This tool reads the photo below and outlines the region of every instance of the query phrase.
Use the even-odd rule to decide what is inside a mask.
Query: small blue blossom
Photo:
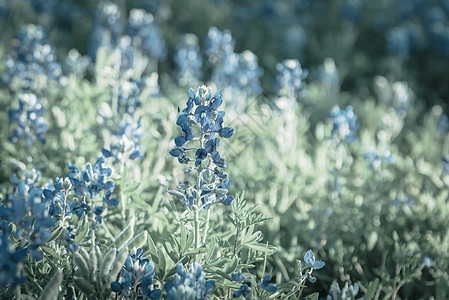
[[[233,293],[233,298],[237,298],[241,296],[247,297],[246,296],[250,295],[251,291],[248,285],[243,283],[239,289]]]
[[[370,165],[371,169],[375,170],[379,168],[382,162],[384,162],[387,164],[391,164],[394,162],[395,158],[393,154],[391,152],[389,147],[386,147],[382,152],[382,154],[377,154],[375,150],[371,148],[365,155],[365,157],[370,163]]]
[[[426,256],[423,257],[423,262],[426,268],[430,268],[435,265],[435,263],[430,257],[426,255]]]

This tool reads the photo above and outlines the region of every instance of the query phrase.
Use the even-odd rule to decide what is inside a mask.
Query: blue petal
[[[229,138],[233,135],[234,131],[234,129],[230,127],[225,127],[219,130],[219,132],[220,136],[224,138]]]
[[[305,255],[304,258],[305,263],[312,266],[315,261],[315,258],[313,253],[312,250],[308,250]]]

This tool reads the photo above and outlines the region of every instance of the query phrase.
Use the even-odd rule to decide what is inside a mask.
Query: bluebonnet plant
[[[48,88],[48,83],[52,81],[57,82],[60,78],[62,72],[59,64],[56,60],[56,55],[54,49],[48,42],[46,38],[46,34],[41,26],[27,25],[22,27],[12,42],[13,46],[12,52],[8,55],[5,60],[7,68],[2,77],[3,82],[8,86],[11,91],[18,92],[35,92],[40,96],[44,89]]]
[[[205,281],[205,274],[202,267],[199,263],[194,262],[190,267],[188,271],[186,271],[181,263],[177,265],[177,272],[175,275],[173,283],[167,282],[164,285],[165,289],[167,293],[167,300],[176,300],[180,299],[193,300],[206,300],[210,299],[211,293],[215,287],[215,281]]]
[[[234,52],[235,42],[229,30],[221,31],[214,27],[210,27],[205,43],[205,51],[209,61],[213,67],[212,80],[217,84],[225,88],[225,91],[229,89],[231,93],[234,105],[238,105],[238,98],[242,97],[245,98],[250,95],[258,95],[261,91],[260,82],[259,78],[263,75],[263,70],[258,65],[258,60],[255,54],[248,50],[238,54]]]
[[[34,136],[42,143],[46,141],[44,136],[48,127],[48,123],[44,120],[45,109],[35,94],[29,93],[18,95],[19,107],[10,109],[8,116],[10,121],[18,124],[13,130],[13,134],[7,138],[12,142],[16,142],[20,139],[25,139],[25,143],[28,148],[32,146]]]
[[[278,72],[276,79],[276,87],[278,95],[283,96],[289,98],[298,98],[304,96],[304,80],[308,75],[308,71],[302,68],[300,62],[295,59],[289,59],[277,64],[276,68]]]
[[[186,185],[180,186],[178,190],[178,198],[183,199],[187,207],[195,205],[202,205],[205,209],[217,202],[230,206],[235,197],[226,195],[226,190],[228,182],[228,176],[222,169],[226,167],[226,163],[218,151],[220,140],[217,136],[224,138],[229,138],[233,135],[234,129],[223,125],[225,112],[218,109],[222,105],[223,99],[221,91],[212,95],[212,89],[201,85],[196,93],[191,88],[189,91],[189,98],[184,109],[180,111],[176,124],[181,127],[182,135],[175,138],[176,147],[169,152],[174,157],[176,157],[181,164],[188,164],[194,161],[194,168],[198,173],[198,182],[192,186]],[[198,130],[195,137],[194,128]],[[195,142],[198,146],[190,146]]]
[[[117,5],[112,3],[106,2],[99,5],[95,14],[94,22],[93,27],[93,31],[90,38],[88,52],[93,61],[94,59],[95,61],[97,52],[100,47],[115,47],[122,31],[121,21],[121,16],[120,11]]]
[[[42,188],[36,188],[33,184],[29,185],[24,181],[21,181],[15,188],[14,192],[7,195],[6,200],[6,205],[0,204],[0,218],[2,222],[6,222],[14,224],[17,229],[14,234],[16,238],[23,238],[28,244],[27,248],[33,258],[37,260],[42,259],[42,255],[39,250],[39,247],[48,241],[51,236],[51,229],[56,224],[57,220],[50,215],[48,208],[48,202],[43,196]]]
[[[235,41],[230,31],[228,30],[221,31],[215,27],[211,27],[208,32],[207,37],[205,41],[205,52],[207,56],[210,63],[214,66],[222,64],[230,59],[227,58],[234,54]]]
[[[162,293],[161,291],[153,281],[154,273],[155,275],[154,263],[148,259],[142,258],[143,252],[141,248],[136,249],[134,248],[127,257],[123,268],[120,273],[118,280],[111,283],[111,290],[121,295],[126,298],[152,299],[160,299]]]
[[[87,196],[92,200],[103,191],[102,201],[109,206],[114,207],[118,205],[119,199],[111,197],[115,186],[115,184],[112,180],[106,180],[113,174],[111,168],[102,166],[105,162],[105,157],[100,155],[93,167],[88,163],[84,171],[80,171],[77,167],[70,163],[66,163],[70,171],[67,175],[72,185],[74,191],[78,196],[82,197],[81,203],[84,203]],[[95,215],[97,223],[102,223],[102,214],[106,207],[104,206],[96,206],[92,209]],[[78,203],[73,202],[71,209],[78,209]]]
[[[152,14],[146,12],[142,9],[133,9],[131,11],[125,31],[127,35],[131,37],[134,45],[141,49],[150,59],[158,61],[164,59],[166,55],[166,47],[159,27],[155,25],[154,18]]]
[[[344,142],[349,144],[354,142],[356,139],[356,134],[360,126],[356,122],[357,116],[354,114],[352,106],[348,106],[345,110],[342,111],[339,106],[334,106],[332,110],[327,116],[332,120],[333,126],[331,133],[333,139],[339,142],[339,143]]]
[[[199,44],[199,40],[197,36],[191,33],[189,34],[184,34],[181,39],[176,48],[174,60],[176,65],[177,71],[177,75],[178,80],[181,85],[192,85],[198,83],[202,76],[202,59]]]
[[[382,162],[389,164],[393,163],[395,159],[394,155],[393,155],[390,150],[388,146],[381,152],[383,153],[379,154],[372,148],[365,154],[365,158],[370,162],[370,166],[373,170],[377,169],[381,166]]]

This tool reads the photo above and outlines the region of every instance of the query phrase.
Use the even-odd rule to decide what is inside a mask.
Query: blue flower
[[[260,285],[261,288],[271,293],[277,292],[278,288],[276,285],[269,284],[269,283],[271,280],[271,275],[268,275],[263,279],[261,284]]]
[[[305,255],[304,258],[304,262],[309,266],[317,270],[322,268],[323,266],[324,268],[325,263],[321,261],[316,261],[315,258],[314,254],[312,250],[308,250]]]
[[[12,142],[17,142],[19,139],[24,138],[26,142],[26,147],[31,147],[34,135],[42,144],[46,141],[44,137],[47,130],[48,126],[44,118],[45,110],[40,101],[35,94],[29,93],[18,95],[19,104],[19,108],[15,109],[10,109],[8,115],[11,122],[17,123],[17,127],[14,128],[13,133],[14,134],[7,138]]]
[[[126,298],[130,297],[131,298],[155,299],[160,299],[162,295],[161,290],[154,284],[153,279],[155,274],[154,263],[146,259],[142,258],[143,254],[143,250],[140,248],[136,249],[134,248],[129,254],[121,271],[118,280],[111,283],[111,290],[121,295]],[[140,291],[136,288],[140,286]]]
[[[242,284],[239,290],[235,291],[233,294],[233,298],[237,298],[241,296],[245,296],[243,297],[250,295],[251,292],[250,289],[247,284]]]
[[[193,34],[184,34],[181,39],[176,48],[174,59],[176,66],[177,72],[177,76],[178,80],[181,85],[188,85],[195,84],[199,81],[202,76],[202,60],[200,50],[198,37]]]
[[[277,92],[280,96],[284,96],[290,98],[295,98],[304,96],[304,80],[308,75],[308,71],[302,68],[300,62],[295,59],[289,59],[283,61],[276,66],[278,73],[276,80],[276,86]]]
[[[202,266],[198,263],[194,262],[190,267],[188,271],[185,271],[181,263],[177,265],[177,272],[175,275],[173,283],[169,282],[165,282],[164,286],[167,293],[167,300],[187,299],[192,300],[202,300],[209,299],[211,294],[215,287],[215,281],[205,281],[205,275]]]
[[[340,106],[334,106],[331,112],[328,116],[333,121],[333,127],[331,133],[333,138],[340,142],[345,142],[349,144],[354,142],[356,139],[356,134],[359,128],[359,124],[356,124],[357,116],[354,114],[352,106],[348,106],[344,111],[340,110]]]

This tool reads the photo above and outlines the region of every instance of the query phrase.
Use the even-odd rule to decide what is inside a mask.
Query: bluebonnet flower
[[[379,168],[383,160],[386,164],[390,164],[394,162],[395,158],[388,147],[387,147],[381,152],[383,153],[379,155],[372,147],[365,155],[365,157],[370,163],[370,168],[374,170]]]
[[[95,14],[93,27],[93,31],[91,35],[89,43],[88,52],[91,58],[95,61],[97,52],[100,47],[112,47],[114,48],[117,44],[118,40],[123,29],[120,23],[121,17],[120,11],[117,5],[109,2],[101,3],[98,7]]]
[[[229,138],[233,135],[234,129],[224,126],[223,121],[226,112],[218,110],[223,102],[221,90],[213,95],[211,89],[201,85],[196,93],[191,88],[189,91],[189,98],[184,109],[180,111],[176,124],[181,127],[182,135],[175,138],[175,143],[176,147],[170,151],[170,155],[177,158],[180,163],[187,164],[193,160],[195,163],[195,168],[199,174],[199,186],[195,185],[192,192],[191,187],[180,188],[179,198],[185,200],[187,206],[192,206],[198,196],[201,200],[205,209],[216,202],[220,202],[226,205],[231,205],[235,197],[226,195],[226,190],[228,182],[227,174],[221,169],[226,167],[226,163],[224,158],[222,158],[218,150],[220,140],[216,134],[223,138]],[[191,143],[198,143],[194,138],[193,126],[199,128],[199,143],[198,147],[187,147]],[[190,157],[188,152],[194,152],[195,157]]]
[[[211,293],[215,287],[215,281],[205,281],[205,274],[202,267],[199,263],[194,262],[190,267],[188,271],[185,271],[183,265],[180,263],[177,268],[177,272],[175,275],[173,283],[167,282],[164,285],[165,289],[167,293],[167,300],[189,299],[190,300],[206,300],[210,299]]]
[[[160,299],[162,294],[161,290],[157,288],[157,286],[153,281],[154,273],[155,275],[154,263],[148,259],[142,258],[143,252],[142,248],[134,249],[129,254],[125,262],[124,266],[119,275],[118,280],[111,283],[111,290],[121,295],[126,298],[131,297],[131,298],[148,299]]]
[[[100,155],[93,167],[88,163],[84,171],[80,171],[77,167],[70,163],[66,163],[71,172],[66,175],[70,181],[76,194],[82,198],[80,204],[74,201],[70,207],[68,212],[75,212],[82,214],[85,209],[84,198],[88,196],[90,199],[94,199],[101,192],[103,192],[102,201],[109,206],[114,207],[118,205],[119,199],[111,197],[116,184],[110,180],[106,181],[112,174],[111,168],[102,166],[105,162],[105,157]],[[93,208],[98,223],[101,223],[102,219],[101,214],[105,211],[105,206],[97,206]]]
[[[177,71],[176,75],[180,84],[183,85],[192,85],[198,83],[202,76],[202,59],[199,44],[199,40],[197,36],[193,34],[184,34],[181,39],[176,48],[174,59],[176,66]]]
[[[276,78],[276,86],[277,92],[280,96],[284,96],[290,98],[295,98],[304,96],[304,80],[308,75],[308,71],[302,68],[300,62],[295,59],[289,59],[277,64],[276,69],[277,67],[278,74]]]
[[[159,27],[155,24],[153,15],[142,9],[132,9],[128,21],[125,31],[127,35],[131,37],[134,45],[141,49],[147,56],[153,60],[163,60],[166,55],[166,47]]]
[[[61,216],[66,209],[65,204],[64,187],[62,178],[56,177],[54,182],[50,181],[46,188],[43,189],[43,196],[49,203],[49,211],[50,215],[55,216]]]
[[[208,32],[207,37],[205,41],[205,52],[208,57],[209,61],[212,65],[222,64],[229,60],[228,57],[234,54],[235,41],[232,36],[231,32],[228,30],[221,31],[215,27],[211,27]]]
[[[238,54],[234,52],[235,42],[229,30],[221,31],[214,27],[210,27],[205,43],[205,51],[209,61],[213,65],[212,79],[216,84],[225,88],[225,91],[229,90],[232,96],[232,105],[238,105],[238,98],[245,98],[249,95],[258,95],[261,91],[260,81],[259,79],[263,74],[263,70],[258,65],[258,60],[255,54],[248,50]]]
[[[48,208],[48,202],[43,196],[42,189],[34,187],[34,185],[27,185],[24,180],[15,187],[15,191],[7,195],[6,200],[6,206],[0,203],[0,219],[7,222],[13,223],[17,229],[15,233],[16,238],[23,237],[28,243],[27,249],[35,260],[39,260],[43,258],[38,248],[50,239],[51,235],[50,229],[54,226],[57,220],[51,217]]]
[[[76,229],[70,226],[69,225],[66,229],[66,230],[63,235],[64,239],[66,240],[66,244],[64,246],[69,253],[73,254],[78,250],[79,246],[80,245],[75,242],[76,233]]]
[[[39,94],[48,88],[48,84],[53,81],[58,82],[61,76],[61,67],[56,61],[56,55],[54,49],[47,41],[45,32],[42,27],[33,25],[26,25],[21,28],[18,33],[12,41],[13,47],[11,53],[7,56],[5,60],[7,68],[2,77],[3,82],[8,86],[10,90],[17,92],[25,92],[32,91]]]
[[[261,288],[271,293],[273,293],[277,291],[278,289],[279,288],[275,285],[269,283],[271,280],[271,275],[267,275],[269,276],[264,277],[261,284],[260,285]]]
[[[336,281],[335,280],[332,284],[327,297],[326,300],[351,300],[356,298],[354,297],[358,294],[359,290],[359,285],[356,283],[349,285],[348,281],[346,282],[342,290],[340,287]],[[337,296],[337,299],[334,299],[334,292]]]
[[[3,290],[9,286],[24,283],[27,279],[24,277],[18,277],[18,264],[25,260],[27,254],[27,250],[23,248],[16,248],[15,250],[9,237],[11,233],[11,229],[8,222],[7,222],[0,218],[0,290]],[[2,202],[0,198],[0,203]],[[0,208],[1,210],[1,203]]]
[[[103,148],[102,153],[106,158],[110,157],[114,157],[114,164],[118,164],[122,162],[127,158],[132,160],[139,159],[143,159],[143,150],[139,142],[144,135],[140,118],[136,123],[130,115],[126,115],[120,126],[117,130],[113,130],[112,133],[115,140],[110,144],[109,149]]]
[[[31,147],[33,141],[33,137],[36,137],[41,143],[45,143],[45,139],[44,136],[47,130],[48,126],[44,118],[45,110],[40,101],[35,94],[29,93],[24,94],[19,94],[18,98],[19,102],[19,107],[16,109],[10,109],[8,116],[10,121],[18,124],[13,130],[13,134],[8,139],[12,142],[17,142],[19,139],[24,138],[27,147]]]
[[[311,283],[315,283],[316,282],[316,278],[312,276],[312,272],[313,270],[317,270],[323,268],[325,264],[323,261],[316,261],[315,258],[314,254],[312,250],[308,250],[305,255],[304,258],[304,262],[305,262],[307,266],[311,268],[309,272],[307,272],[307,278]]]
[[[333,126],[331,133],[332,138],[340,142],[345,142],[349,144],[356,140],[356,133],[360,127],[356,122],[357,116],[354,114],[352,106],[348,106],[345,110],[342,111],[339,106],[334,106],[332,110],[327,116],[332,120]]]

